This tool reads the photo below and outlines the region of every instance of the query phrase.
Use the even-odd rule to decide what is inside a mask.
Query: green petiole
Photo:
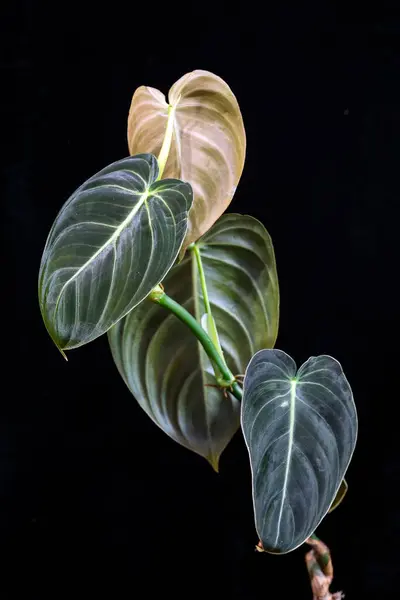
[[[192,243],[188,248],[194,255],[199,276],[203,297],[205,312],[205,314],[201,320],[202,325],[209,335],[223,360],[224,360],[223,352],[220,343],[215,321],[212,315],[211,305],[209,300],[206,280],[199,247],[196,243]]]
[[[149,295],[149,299],[171,312],[187,326],[188,326],[202,345],[211,362],[215,364],[221,374],[221,377],[216,377],[216,381],[219,386],[223,388],[229,388],[234,396],[240,401],[242,397],[242,390],[235,377],[227,366],[223,358],[219,353],[216,347],[208,334],[193,316],[182,306],[167,295],[164,291],[161,286],[157,286]]]

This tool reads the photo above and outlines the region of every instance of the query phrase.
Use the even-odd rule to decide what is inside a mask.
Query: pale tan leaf
[[[163,142],[168,120],[168,106],[174,107],[173,116],[173,137],[168,159],[162,178],[178,178],[191,184],[194,192],[194,202],[190,213],[188,233],[182,250],[206,232],[229,206],[239,181],[244,166],[246,143],[245,131],[239,105],[229,86],[219,77],[207,71],[197,70],[185,75],[172,86],[169,92],[169,104],[161,92],[153,88],[142,86],[137,89],[133,97],[128,119],[128,141],[130,153],[149,152],[158,156]]]

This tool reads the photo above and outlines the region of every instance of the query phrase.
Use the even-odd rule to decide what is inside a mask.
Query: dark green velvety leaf
[[[142,301],[165,276],[175,261],[187,231],[188,214],[192,201],[192,191],[189,184],[170,179],[157,181],[158,167],[156,158],[150,154],[142,154],[115,162],[99,172],[82,185],[66,202],[56,218],[47,240],[42,259],[39,276],[39,298],[42,315],[50,335],[61,350],[74,348],[89,342],[106,332],[116,322]]]
[[[215,383],[212,366],[193,334],[177,318],[158,306],[145,302],[136,308],[109,331],[109,340],[115,362],[125,382],[141,406],[157,425],[177,442],[206,458],[216,470],[221,453],[239,427],[240,405],[234,397],[225,398],[220,390],[208,386]],[[274,345],[278,328],[279,306],[279,292],[273,247],[269,235],[261,223],[252,217],[233,214],[228,214],[221,217],[211,229],[198,243],[205,273],[209,297],[223,352],[229,368],[236,374],[243,373],[252,355],[262,347]],[[187,252],[181,263],[172,268],[164,282],[166,292],[201,321],[204,311],[203,301],[195,259],[191,252]]]
[[[250,361],[245,377],[241,416],[241,423],[249,453],[252,472],[254,511],[257,531],[265,550],[272,553],[287,553],[302,544],[314,531],[331,506],[340,486],[354,450],[357,434],[357,417],[351,389],[339,363],[330,356],[311,357],[296,373],[296,366],[292,358],[280,350],[261,350]]]

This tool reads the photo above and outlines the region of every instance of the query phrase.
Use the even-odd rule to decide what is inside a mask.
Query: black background
[[[281,322],[277,347],[289,352],[299,364],[312,355],[327,353],[339,359],[352,385],[359,414],[359,442],[347,476],[350,490],[343,505],[322,523],[318,531],[333,552],[336,575],[333,589],[344,589],[348,598],[382,598],[398,589],[396,539],[400,534],[397,403],[397,350],[400,115],[400,20],[394,9],[381,3],[370,12],[340,11],[329,4],[257,9],[246,3],[236,9],[229,3],[217,13],[215,3],[106,5],[9,2],[4,7],[1,26],[2,141],[6,155],[2,162],[2,377],[0,411],[0,593],[2,598],[111,597],[312,598],[304,562],[305,546],[283,557],[256,554],[248,455],[239,432],[222,456],[219,476],[202,459],[177,445],[151,422],[126,389],[113,364],[105,337],[69,354],[68,364],[58,354],[42,323],[37,302],[37,273],[46,235],[60,207],[76,187],[102,167],[127,155],[126,121],[132,95],[137,86],[147,84],[167,92],[172,83],[188,71],[200,68],[215,72],[227,81],[239,100],[247,132],[248,150],[244,173],[230,210],[251,214],[264,222],[274,241],[281,292]]]

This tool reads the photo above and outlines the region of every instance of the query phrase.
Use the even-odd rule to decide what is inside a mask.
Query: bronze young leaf
[[[128,119],[128,141],[130,153],[149,152],[158,156],[162,146],[169,118],[173,120],[173,138],[163,176],[181,179],[190,183],[193,187],[194,199],[193,206],[190,212],[188,232],[182,250],[202,236],[229,206],[238,183],[244,166],[246,143],[245,131],[239,106],[235,97],[228,85],[219,77],[207,71],[197,70],[183,76],[170,89],[167,101],[164,95],[156,89],[145,86],[138,87],[133,97]]]

